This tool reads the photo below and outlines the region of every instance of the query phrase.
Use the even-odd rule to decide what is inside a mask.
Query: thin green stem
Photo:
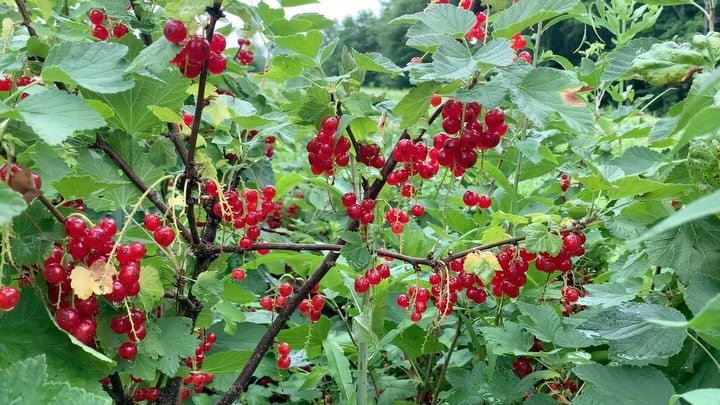
[[[686,331],[687,335],[699,346],[700,346],[703,351],[709,356],[719,371],[720,371],[720,363],[704,345],[694,336],[688,331]]]
[[[365,338],[357,341],[358,353],[358,369],[356,398],[357,404],[366,404],[367,402],[368,383],[367,379],[368,371],[368,344]],[[363,295],[362,306],[362,313],[365,315],[364,320],[368,325],[371,324],[372,316],[372,306],[370,302],[370,291],[368,291]]]

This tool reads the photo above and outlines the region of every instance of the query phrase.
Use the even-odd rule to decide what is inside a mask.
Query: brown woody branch
[[[66,219],[52,203],[51,201],[47,199],[48,198],[43,195],[41,195],[36,198],[55,216],[55,217],[60,223],[64,223]]]
[[[103,151],[121,170],[125,175],[140,191],[144,193],[148,191],[149,187],[145,181],[141,179],[128,163],[110,146],[101,134],[97,132],[94,146]],[[161,212],[166,213],[170,219],[174,214],[168,211],[168,208],[164,201],[160,198],[154,189],[148,193],[147,197]],[[185,240],[191,241],[190,233],[182,224],[178,223],[178,229]]]
[[[203,110],[206,104],[205,95],[208,73],[208,59],[203,64],[198,84],[198,92],[196,102],[196,107],[190,136],[185,174],[185,182],[189,182],[189,190],[194,190],[195,186],[198,182],[198,175],[195,160],[198,139]],[[190,191],[186,197],[187,213],[193,246],[197,246],[200,242],[194,211],[196,201],[192,191]],[[214,33],[216,21],[224,15],[221,9],[222,0],[215,0],[212,7],[207,8],[210,19],[206,28],[206,38],[209,43]]]
[[[29,35],[32,36],[37,37],[37,33],[31,24],[31,19],[26,5],[24,0],[14,0],[23,18],[23,21],[22,25],[24,25],[28,31]]]

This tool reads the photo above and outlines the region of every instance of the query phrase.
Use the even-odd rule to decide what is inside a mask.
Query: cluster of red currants
[[[244,189],[242,199],[237,190],[227,190],[223,192],[224,201],[217,200],[213,206],[213,214],[224,221],[232,223],[234,229],[244,229],[244,234],[239,242],[239,246],[244,249],[250,249],[261,233],[260,222],[267,220],[268,216],[277,214],[276,204],[273,200],[276,194],[275,186],[267,185],[261,191],[254,189]],[[207,180],[204,186],[206,194],[214,199],[218,197],[218,184],[213,180]],[[264,248],[257,252],[263,254],[268,253]]]
[[[570,181],[569,177],[567,173],[562,173],[560,179],[560,183],[562,192],[565,193],[570,186]]]
[[[371,224],[375,219],[374,210],[376,206],[375,200],[369,199],[365,199],[358,204],[356,194],[352,192],[348,192],[343,195],[341,199],[343,205],[346,209],[346,215],[353,220],[358,220],[363,224]]]
[[[272,312],[276,307],[280,308],[284,307],[287,303],[287,297],[293,293],[294,289],[290,283],[286,282],[281,282],[278,286],[276,291],[274,297],[266,296],[262,297],[259,302],[262,308]]]
[[[511,46],[517,53],[515,60],[520,60],[520,59],[524,60],[528,63],[532,63],[532,55],[528,52],[523,50],[526,46],[526,39],[520,32],[511,37],[509,41]]]
[[[24,170],[30,170],[17,163],[4,163],[0,168],[0,182],[4,182],[12,184],[15,177],[18,173]],[[30,176],[33,183],[36,189],[41,189],[42,181],[39,175],[33,171],[30,171]],[[10,169],[8,174],[8,164]]]
[[[147,230],[153,233],[154,240],[159,245],[163,247],[167,247],[171,245],[175,238],[175,232],[170,226],[162,225],[162,221],[159,215],[155,213],[147,213],[144,218],[144,225]]]
[[[467,298],[475,303],[480,304],[486,301],[487,295],[482,281],[478,276],[464,272],[464,266],[465,258],[459,258],[450,262],[450,270],[457,273],[455,276],[451,275],[446,276],[436,273],[429,275],[429,281],[432,285],[430,292],[432,296],[433,301],[440,310],[441,314],[446,315],[452,313],[452,305],[457,302],[457,294],[464,289]]]
[[[289,356],[291,349],[290,345],[286,342],[281,342],[277,348],[277,352],[279,356],[277,360],[277,364],[278,368],[285,370],[289,368],[291,364],[291,360]]]
[[[568,285],[563,287],[561,291],[562,298],[561,303],[563,306],[563,315],[568,316],[574,311],[575,307],[575,303],[579,300],[580,296],[580,291],[576,288]]]
[[[171,62],[177,66],[182,74],[189,78],[194,78],[200,75],[204,63],[207,63],[207,68],[209,72],[216,74],[223,73],[227,66],[227,60],[223,53],[226,47],[226,40],[225,36],[219,33],[214,33],[210,41],[203,36],[198,34],[188,37],[187,29],[184,23],[179,20],[168,20],[164,26],[163,33],[166,39],[171,42],[182,46],[180,52],[175,55]]]
[[[200,339],[199,343],[195,349],[195,353],[194,357],[188,358],[185,359],[185,365],[196,373],[200,370],[205,359],[205,354],[211,350],[213,346],[217,339],[216,333],[209,332],[203,336],[202,332],[198,332],[198,339]]]
[[[298,308],[300,313],[307,314],[311,322],[315,322],[319,320],[323,309],[325,305],[325,299],[323,295],[318,294],[319,289],[319,285],[316,284],[310,291],[311,296],[301,301]]]
[[[388,174],[387,181],[389,185],[399,186],[405,184],[411,176],[418,175],[424,179],[429,179],[436,175],[439,170],[439,165],[436,158],[437,154],[431,151],[428,154],[428,149],[424,142],[420,141],[414,142],[408,139],[403,139],[398,142],[393,150],[393,158],[404,166]]]
[[[538,270],[549,273],[558,270],[565,273],[571,270],[572,266],[572,256],[582,256],[585,251],[583,246],[586,240],[585,233],[579,232],[564,232],[562,239],[562,247],[560,251],[557,255],[553,256],[547,253],[541,253],[537,258],[535,265]]]
[[[473,26],[465,35],[465,38],[472,43],[482,40],[486,37],[486,29],[484,26],[487,20],[487,16],[484,12],[480,12],[476,14],[476,20]],[[468,5],[466,9],[469,9],[469,3]],[[463,6],[461,3],[461,7]]]
[[[400,294],[396,300],[399,307],[406,309],[412,307],[413,311],[410,318],[414,322],[418,322],[422,318],[422,314],[427,310],[427,302],[430,298],[430,292],[426,288],[415,285],[412,285],[408,290],[408,294]]]
[[[348,165],[350,159],[348,153],[350,146],[350,142],[346,137],[340,136],[336,138],[339,121],[338,117],[326,117],[322,122],[321,127],[317,132],[315,137],[308,142],[305,149],[309,152],[308,159],[312,172],[317,175],[324,173],[328,176],[334,175],[335,166],[344,167]]]
[[[121,343],[117,350],[120,357],[129,360],[134,359],[138,352],[137,342],[144,339],[147,334],[147,330],[144,324],[146,320],[146,316],[143,311],[136,307],[132,307],[129,314],[117,315],[111,319],[111,329],[117,334],[126,334],[130,341]]]
[[[93,37],[103,41],[107,40],[109,36],[109,30],[103,23],[106,17],[105,13],[101,9],[93,8],[89,14],[89,19],[93,26],[91,33]],[[112,30],[113,36],[119,39],[128,33],[129,29],[127,25],[121,22],[113,24]]]
[[[354,281],[354,290],[358,293],[364,293],[369,289],[371,285],[378,285],[381,281],[390,277],[390,268],[386,263],[382,263],[367,271],[364,275],[357,277]]]
[[[269,158],[274,155],[274,145],[276,141],[276,135],[269,135],[264,138],[264,141],[266,148],[265,156]],[[260,131],[254,130],[250,130],[247,134],[249,140],[253,139]],[[243,130],[243,136],[245,131]]]
[[[495,273],[491,281],[493,294],[498,297],[505,295],[511,298],[516,298],[520,292],[520,288],[526,284],[527,280],[526,273],[529,267],[529,263],[537,257],[537,255],[527,251],[524,247],[519,249],[514,246],[510,246],[498,253],[497,258],[502,270]]]
[[[385,218],[390,225],[391,232],[397,235],[401,234],[404,230],[404,226],[409,221],[409,217],[408,213],[403,210],[399,208],[389,208],[385,213]],[[416,204],[411,207],[411,214],[416,217],[422,215],[424,212],[424,207],[420,204]]]
[[[149,403],[154,402],[158,400],[160,396],[160,390],[155,387],[149,387],[145,388],[136,388],[133,392],[133,401],[137,402],[146,401]]]
[[[381,155],[381,151],[380,147],[376,144],[372,143],[359,143],[359,150],[357,158],[359,162],[377,169],[381,169],[385,163],[385,158]]]
[[[433,147],[430,151],[430,156],[435,158],[441,166],[450,168],[455,176],[462,176],[465,170],[475,165],[478,157],[476,150],[484,151],[496,147],[500,142],[501,137],[508,131],[504,112],[498,108],[491,109],[485,112],[484,124],[479,121],[483,108],[477,103],[473,102],[465,104],[450,99],[444,104],[442,110],[443,121],[442,125],[445,132],[441,132],[434,137]],[[457,137],[450,136],[460,133]]]
[[[477,206],[482,209],[486,209],[490,207],[492,202],[490,197],[486,194],[478,194],[471,190],[467,190],[463,195],[462,199],[464,204],[469,207]]]
[[[70,275],[77,265],[92,266],[95,262],[105,263],[111,260],[109,256],[115,248],[115,257],[120,265],[121,270],[113,279],[111,292],[105,294],[105,298],[114,303],[123,301],[126,296],[134,296],[139,293],[140,261],[146,253],[146,248],[143,242],[132,242],[128,244],[116,245],[112,238],[117,232],[117,224],[112,218],[103,218],[94,226],[88,227],[84,219],[76,216],[72,216],[65,219],[64,228],[69,240],[66,247],[71,257],[64,266],[65,252],[60,245],[55,245],[52,254],[44,263],[43,275],[48,285],[48,295],[53,309],[57,310],[55,317],[58,324],[82,342],[93,347],[97,324],[94,318],[98,309],[98,302],[94,295],[84,300],[75,296],[71,303],[71,284]],[[135,312],[144,319],[146,314],[135,307]]]
[[[519,356],[512,364],[512,368],[516,375],[522,378],[534,371],[532,361],[529,357]],[[533,337],[534,341],[533,346],[528,350],[531,352],[541,352],[543,349],[542,345],[540,341],[537,337]]]
[[[253,60],[254,56],[253,52],[250,48],[251,44],[251,40],[244,38],[238,39],[238,44],[240,47],[236,55],[236,58],[240,64],[246,66],[251,64]]]
[[[214,379],[214,374],[210,373],[200,372],[191,372],[188,376],[183,378],[182,383],[188,385],[193,385],[193,391],[198,394],[203,392],[206,384],[211,383]],[[187,399],[191,396],[191,392],[189,388],[183,387],[181,391],[181,399]]]
[[[84,203],[83,199],[77,199],[73,200],[69,200],[62,202],[62,206],[66,207],[70,207],[76,210],[81,212],[86,210],[86,206]]]

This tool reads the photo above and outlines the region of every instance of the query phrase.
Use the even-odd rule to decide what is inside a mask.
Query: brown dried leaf
[[[32,177],[32,171],[26,168],[23,168],[11,177],[9,184],[12,189],[23,195],[23,199],[28,203],[37,197],[43,194],[42,191],[37,189]]]
[[[98,261],[88,268],[81,266],[76,266],[72,271],[70,277],[71,281],[71,285],[76,295],[81,299],[88,299],[92,294],[103,295],[112,292],[113,276],[117,274],[117,271],[113,265],[103,261]]]

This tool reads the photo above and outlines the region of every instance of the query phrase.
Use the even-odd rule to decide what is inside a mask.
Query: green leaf
[[[409,46],[415,46],[424,43],[428,45],[418,48],[428,51],[434,51],[439,45],[437,41],[444,36],[449,36],[453,38],[460,39],[464,38],[465,34],[475,23],[475,18],[472,12],[450,4],[438,4],[428,7],[423,11],[415,14],[403,16],[393,21],[395,22],[408,23],[415,23],[407,32]]]
[[[653,38],[637,38],[631,40],[626,44],[614,49],[600,60],[604,62],[607,61],[607,65],[603,71],[600,78],[604,82],[611,82],[619,79],[625,76],[630,70],[637,54],[649,50],[651,46],[658,41]]]
[[[271,40],[283,47],[299,54],[307,56],[314,59],[318,54],[321,48],[323,40],[323,36],[321,32],[316,30],[307,31],[309,32],[285,36],[278,36],[270,37]]]
[[[29,125],[38,136],[50,145],[56,145],[61,143],[76,131],[95,129],[105,125],[105,120],[95,110],[90,107],[78,96],[63,91],[50,89],[42,92],[32,94],[18,103],[16,109],[25,122]]]
[[[138,297],[143,307],[147,312],[156,307],[158,303],[160,303],[164,295],[164,290],[162,282],[160,279],[160,275],[158,270],[151,266],[142,266],[139,282],[141,288]]]
[[[58,405],[70,403],[81,405],[108,405],[112,402],[103,392],[101,396],[92,394],[79,388],[70,386],[66,383],[46,382],[46,364],[45,355],[39,355],[11,365],[0,372],[0,403],[9,404],[30,404],[39,403],[53,405]]]
[[[519,354],[527,353],[534,343],[533,336],[522,328],[519,324],[507,321],[500,327],[484,327],[480,328],[489,346],[494,354]]]
[[[72,84],[76,84],[87,89],[100,93],[117,93],[131,88],[134,83],[132,77],[124,76],[126,65],[123,59],[129,50],[126,46],[108,42],[98,42],[83,41],[79,42],[62,42],[52,47],[43,65],[42,78],[46,81],[57,81]]]
[[[206,7],[212,4],[208,1],[182,0],[173,0],[175,1],[168,2],[165,8],[165,17],[169,19],[179,19],[186,23],[193,21],[197,15],[201,15],[205,13]]]
[[[598,284],[589,284],[584,287],[589,293],[589,295],[581,298],[578,302],[582,305],[603,307],[605,308],[617,306],[625,302],[632,300],[640,291],[640,287],[639,283],[634,283],[607,282]]]
[[[197,296],[202,303],[209,304],[215,303],[219,299],[219,295],[223,290],[223,283],[218,277],[218,272],[214,271],[205,271],[199,275],[196,282],[193,286],[193,294]]]
[[[476,362],[471,370],[452,368],[447,370],[446,377],[453,389],[452,393],[442,402],[450,404],[479,404],[483,403],[496,404],[505,404],[518,403],[532,385],[532,381],[537,381],[540,377],[537,372],[527,376],[523,381],[530,384],[523,384],[508,367],[504,369],[499,368],[493,369],[483,362]]]
[[[430,99],[437,89],[437,85],[433,83],[423,83],[411,89],[398,103],[393,110],[393,113],[402,117],[400,127],[407,128],[417,124],[420,119],[427,114]]]
[[[683,394],[677,394],[672,396],[669,401],[669,405],[674,405],[680,399],[682,399],[681,404],[686,402],[692,405],[704,405],[716,402],[719,397],[720,399],[720,389],[714,388],[708,388],[704,389],[699,389],[687,392]]]
[[[195,347],[198,345],[199,341],[192,333],[192,320],[188,318],[171,316],[167,316],[157,320],[154,324],[160,332],[155,337],[156,343],[160,349],[156,365],[157,369],[167,375],[174,375],[177,371],[179,367],[181,359],[193,356]],[[151,333],[148,333],[148,339]]]
[[[181,50],[178,45],[170,42],[162,36],[157,39],[149,46],[143,49],[130,64],[127,68],[127,72],[142,73],[144,70],[157,76],[167,70],[172,70],[172,65],[168,62]]]
[[[692,276],[699,273],[703,274],[718,275],[718,269],[716,265],[720,259],[720,220],[714,217],[710,217],[686,223],[672,230],[667,231],[647,240],[645,244],[649,259],[653,265],[673,268],[680,279],[686,281]]]
[[[653,304],[641,303],[625,303],[617,307],[600,313],[585,321],[579,328],[580,332],[591,338],[609,341],[609,355],[611,359],[627,363],[642,365],[650,363],[658,363],[680,352],[686,333],[680,329],[665,328],[648,320],[677,321],[685,321],[685,317],[676,309]]]
[[[54,242],[41,234],[36,235],[31,235],[14,238],[10,242],[10,246],[13,256],[16,265],[31,265],[43,262],[51,254]]]
[[[292,347],[305,348],[307,353],[307,358],[313,358],[321,355],[321,346],[326,338],[331,327],[331,322],[329,318],[322,316],[319,321],[312,323],[308,323],[298,326],[282,330],[278,335],[279,341],[287,342]]]
[[[670,398],[675,392],[674,388],[665,376],[655,368],[647,367],[642,368],[625,366],[620,367],[612,366],[605,366],[598,364],[588,364],[575,367],[574,372],[578,377],[593,384],[602,395],[602,403],[607,403],[647,405],[655,405],[667,403]],[[581,394],[576,400],[583,398],[586,394]]]
[[[368,71],[372,71],[389,74],[393,77],[402,74],[403,69],[396,65],[388,58],[377,52],[363,53],[353,50],[353,55],[357,63],[357,68]]]
[[[625,175],[644,174],[652,175],[666,160],[665,156],[649,148],[640,146],[634,146],[625,150],[622,156],[611,160],[609,164],[616,166],[623,170]]]
[[[290,7],[303,5],[310,4],[315,4],[319,2],[316,0],[280,0],[280,5],[283,7]]]
[[[16,216],[23,212],[27,205],[21,195],[7,186],[4,181],[0,181],[0,225],[7,224]]]
[[[546,303],[540,306],[537,306],[522,302],[516,303],[523,315],[519,316],[518,320],[521,325],[536,337],[541,340],[546,342],[550,342],[554,341],[558,333],[562,332],[562,319],[552,307]]]
[[[433,60],[432,65],[437,79],[448,82],[455,80],[466,78],[473,74],[478,63],[467,46],[450,37],[443,36],[438,43],[439,47],[437,51],[433,55]]]
[[[517,87],[511,89],[511,98],[521,111],[532,121],[541,126],[547,125],[552,116],[556,113],[570,127],[584,133],[591,133],[594,125],[593,113],[585,102],[572,96],[571,92],[579,88],[582,84],[574,72],[542,67],[530,71],[521,81]],[[522,4],[538,4],[542,2],[522,2]],[[564,0],[559,1],[567,4]]]
[[[335,111],[331,105],[331,98],[328,89],[315,85],[307,90],[307,96],[303,102],[303,104],[298,113],[301,118],[307,122],[319,126],[322,119],[328,116],[334,115]]]
[[[8,364],[39,355],[46,355],[48,382],[63,382],[98,393],[102,392],[96,381],[107,375],[114,364],[112,360],[93,349],[73,341],[67,333],[59,329],[51,318],[42,299],[33,288],[27,287],[22,290],[20,301],[13,310],[5,313],[0,317],[0,330],[3,331],[0,341],[0,356]]]
[[[230,373],[234,373],[243,369],[249,358],[252,353],[251,351],[243,350],[233,350],[229,351],[218,352],[207,355],[203,363],[202,369],[205,372],[217,374]]]
[[[684,295],[685,301],[688,306],[694,315],[697,315],[704,308],[706,304],[720,293],[720,280],[706,275],[699,274],[690,278],[688,287]]]
[[[362,240],[362,238],[360,234],[356,232],[345,232],[342,239],[346,242],[341,249],[340,253],[355,270],[363,270],[367,269],[371,262],[372,256],[368,248]]]
[[[541,21],[553,18],[569,11],[579,3],[579,0],[545,0],[541,1],[522,1],[515,3],[507,9],[500,13],[494,23],[493,35],[499,37],[507,38]]]
[[[639,240],[644,241],[652,238],[662,233],[678,227],[695,220],[701,218],[720,212],[720,189],[711,194],[706,195],[696,200],[685,206],[674,214],[668,217],[643,234]]]
[[[16,363],[11,365],[0,372],[0,403],[8,404],[13,403],[24,403],[29,404],[38,401],[38,397],[46,379],[46,364],[44,355],[40,355]]]
[[[341,392],[346,403],[354,403],[355,392],[353,388],[353,382],[350,364],[339,345],[332,341],[326,341],[322,343],[324,351],[328,361],[328,366],[331,374],[337,386],[342,387]]]
[[[417,325],[414,324],[399,333],[392,341],[393,344],[399,348],[410,357],[415,358],[425,354],[434,353],[441,351],[443,347],[434,335],[431,334]]]
[[[652,85],[657,86],[686,81],[689,75],[693,73],[696,68],[700,68],[707,63],[702,54],[696,50],[688,43],[679,44],[674,42],[664,42],[666,43],[655,44],[647,51],[640,54],[635,58],[631,68],[631,73],[638,76]]]
[[[532,252],[546,252],[555,255],[559,252],[562,246],[562,238],[557,234],[548,230],[547,226],[541,223],[533,223],[522,229],[526,236],[526,248]]]
[[[163,80],[161,81],[145,77],[137,77],[134,88],[115,94],[102,94],[94,93],[87,95],[105,103],[112,107],[115,112],[113,117],[108,118],[108,123],[132,135],[137,133],[155,130],[161,131],[164,123],[156,117],[148,107],[153,106],[164,107],[174,111],[180,111],[184,101],[187,97],[186,90],[190,82],[175,72],[169,72],[159,76]]]
[[[86,198],[92,195],[93,193],[110,189],[117,186],[117,184],[107,183],[101,182],[94,178],[88,175],[77,176],[69,175],[60,178],[57,180],[52,182],[52,186],[67,200],[74,199]]]
[[[473,56],[473,58],[483,65],[491,66],[508,66],[512,64],[515,56],[515,54],[508,41],[504,40],[499,39],[495,40],[492,40],[480,47],[480,48]]]

